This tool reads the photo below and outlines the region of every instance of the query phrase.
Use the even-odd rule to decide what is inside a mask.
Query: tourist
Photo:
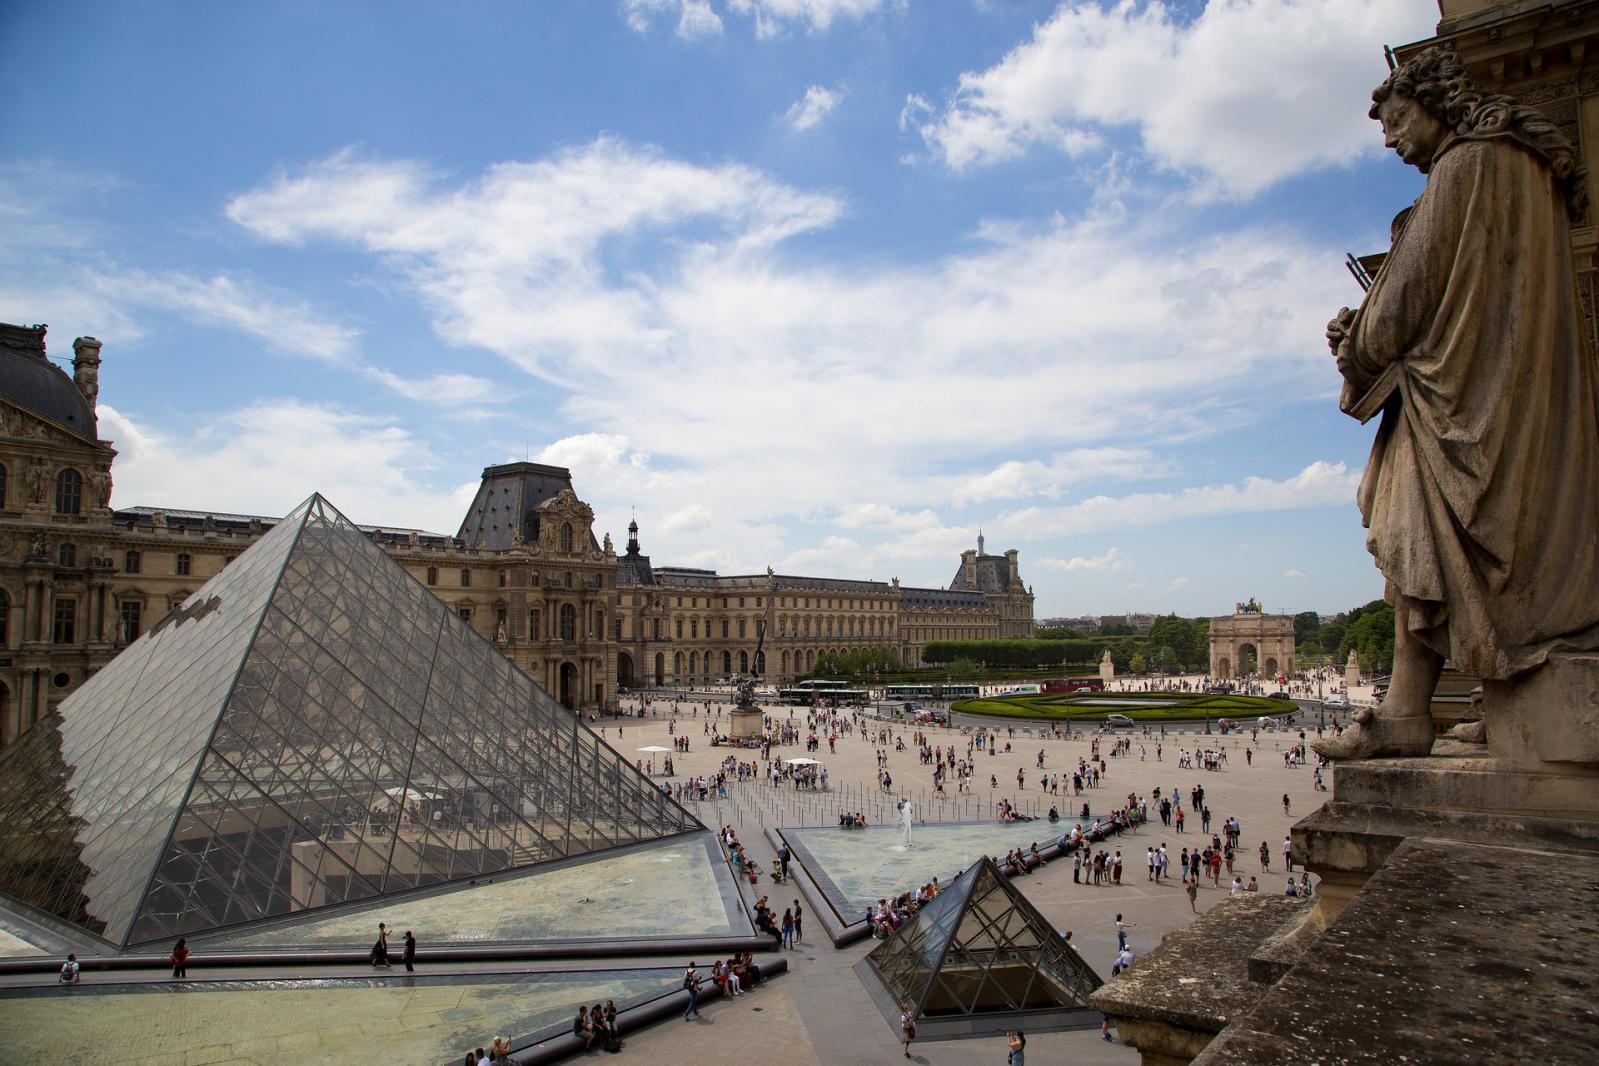
[[[1263,872],[1269,872],[1270,849],[1266,841],[1262,841],[1259,850],[1259,857]]]
[[[1291,874],[1293,867],[1292,854],[1291,835],[1285,835],[1282,846],[1282,850],[1286,871]]]
[[[792,909],[785,909],[782,920],[781,931],[781,946],[785,948],[791,948],[795,945],[793,941],[794,933],[794,921]]]
[[[1291,874],[1287,879],[1285,890],[1285,896],[1290,897],[1298,897],[1298,888]]]
[[[595,1031],[589,1015],[589,1008],[585,1005],[580,1005],[578,1013],[574,1021],[572,1031],[573,1035],[583,1042],[585,1050],[590,1050],[594,1044]],[[499,1058],[500,1040],[496,1038],[494,1045],[495,1059]]]
[[[1024,1066],[1024,1051],[1026,1042],[1024,1034],[1020,1030],[1007,1032],[1007,1043],[1008,1049],[1007,1066]]]
[[[378,935],[370,954],[371,965],[375,968],[380,966],[386,968],[390,965],[387,948],[388,933],[385,924],[380,922],[378,928]]]
[[[1190,903],[1191,911],[1197,915],[1197,901],[1198,879],[1199,878],[1195,877],[1187,881],[1187,893]]]
[[[902,1010],[900,1018],[900,1024],[904,1057],[910,1058],[909,1047],[916,1034],[914,1011],[909,1001],[904,1001],[902,1005]]]
[[[1130,968],[1135,960],[1135,956],[1129,947],[1123,947],[1113,965],[1112,970],[1113,977],[1117,975]]]
[[[510,1036],[496,1036],[490,1046],[490,1062],[496,1062],[508,1060],[512,1050]]]
[[[692,960],[685,971],[683,982],[683,989],[689,993],[689,999],[683,1014],[684,1021],[692,1017],[699,1017],[698,1005],[700,978],[695,964]]]
[[[174,979],[187,977],[187,961],[190,956],[190,952],[186,945],[186,938],[179,938],[170,956]]]
[[[1124,922],[1122,913],[1116,913],[1114,925],[1118,943],[1118,951],[1126,950],[1128,946],[1127,930],[1134,927],[1134,923]]]
[[[60,982],[64,985],[76,985],[80,983],[81,977],[81,969],[74,953],[69,953],[66,961],[60,969]]]
[[[1234,896],[1244,891],[1242,879],[1238,876],[1234,876],[1230,890],[1229,895]]]
[[[1258,892],[1259,888],[1257,878],[1252,875],[1246,887],[1246,891],[1253,893]]]
[[[803,941],[802,924],[803,914],[800,902],[796,899],[793,904],[792,910],[794,918],[794,922],[793,945],[799,945]]]

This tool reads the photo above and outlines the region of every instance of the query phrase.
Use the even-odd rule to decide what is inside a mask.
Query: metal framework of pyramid
[[[345,904],[704,829],[320,497],[314,495],[0,755],[0,893],[123,947]]]
[[[911,1004],[920,1023],[998,1015],[1010,1020],[1036,1012],[1054,1012],[1054,1024],[1098,1024],[1099,1016],[1087,1006],[1088,996],[1104,982],[986,856],[967,869],[865,959],[896,1005]],[[892,1021],[897,1025],[899,1007],[894,1007]]]

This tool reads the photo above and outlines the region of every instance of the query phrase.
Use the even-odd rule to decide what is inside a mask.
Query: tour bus
[[[1045,694],[1063,693],[1100,692],[1104,690],[1104,681],[1097,676],[1090,676],[1047,679],[1040,683]]]
[[[955,683],[946,684],[910,684],[890,685],[885,687],[885,698],[921,700],[933,699],[944,700],[956,700],[976,698],[979,694],[979,688],[977,684]]]
[[[850,688],[847,682],[823,681],[804,681],[778,691],[778,698],[782,703],[805,705],[829,705],[864,704],[870,697],[865,690]]]

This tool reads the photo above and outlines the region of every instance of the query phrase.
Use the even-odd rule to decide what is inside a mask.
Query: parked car
[[[1351,702],[1348,696],[1342,694],[1334,693],[1325,697],[1323,701],[1325,707],[1330,710],[1348,710],[1351,706]]]
[[[1268,698],[1286,700],[1288,700],[1292,698],[1288,692],[1280,690],[1270,694]]]
[[[1135,726],[1135,721],[1126,715],[1118,713],[1108,714],[1105,720],[1105,724],[1112,728],[1127,728]]]

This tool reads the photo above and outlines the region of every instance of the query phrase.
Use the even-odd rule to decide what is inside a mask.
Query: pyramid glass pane
[[[287,916],[703,828],[470,628],[321,498],[315,496],[187,601],[184,613],[134,644],[0,759],[0,892],[126,946]]]
[[[987,858],[978,861],[869,956],[867,960],[897,1002],[914,1004],[918,1016],[932,1017],[1082,1008],[1100,980],[1075,951],[1065,946],[1051,925]]]

